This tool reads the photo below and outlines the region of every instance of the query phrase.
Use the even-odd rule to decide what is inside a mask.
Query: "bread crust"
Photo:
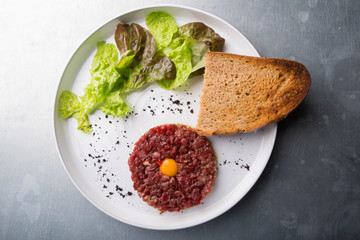
[[[203,87],[201,91],[200,108],[196,129],[201,135],[226,134],[234,134],[240,132],[248,132],[264,126],[270,123],[279,121],[284,118],[302,102],[310,89],[311,79],[309,72],[303,64],[292,60],[273,58],[254,57],[218,52],[208,52],[205,61],[205,70]]]

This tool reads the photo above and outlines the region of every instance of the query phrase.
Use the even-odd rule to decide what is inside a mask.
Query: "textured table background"
[[[360,51],[360,1],[352,0],[257,1],[217,0],[156,1],[124,0],[101,1],[89,0],[75,1],[15,0],[1,2],[0,13],[0,220],[0,239],[210,239],[358,239],[360,235]],[[308,96],[298,109],[279,124],[277,138],[273,153],[265,170],[251,191],[229,211],[217,218],[199,226],[177,231],[152,231],[130,226],[112,219],[91,205],[75,188],[60,163],[52,133],[52,107],[58,82],[64,68],[71,55],[87,36],[107,21],[132,8],[157,3],[176,3],[198,8],[215,14],[230,22],[246,36],[262,56],[288,58],[303,62],[308,68],[312,77],[312,87]]]

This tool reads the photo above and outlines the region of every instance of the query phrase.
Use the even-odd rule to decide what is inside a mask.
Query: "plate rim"
[[[119,13],[118,15],[103,23],[88,35],[82,42],[73,52],[70,56],[71,56],[67,61],[58,82],[53,99],[52,110],[52,120],[53,124],[52,128],[53,138],[55,142],[57,154],[64,169],[71,181],[83,197],[99,210],[114,219],[130,225],[146,229],[157,230],[171,230],[189,228],[209,221],[223,214],[233,207],[250,191],[262,174],[269,160],[274,147],[277,133],[277,123],[272,123],[272,135],[270,136],[268,150],[265,154],[266,161],[258,170],[259,174],[251,177],[251,184],[247,184],[249,187],[243,190],[242,196],[231,204],[221,210],[223,211],[218,211],[210,216],[210,218],[204,219],[186,224],[181,224],[174,226],[165,226],[167,227],[145,225],[130,221],[124,218],[120,219],[110,212],[104,209],[92,200],[81,188],[71,175],[65,164],[60,150],[56,127],[56,118],[59,116],[56,110],[60,85],[67,70],[74,57],[87,41],[104,26],[120,17],[133,12],[154,8],[164,7],[165,8],[177,8],[185,10],[197,12],[211,17],[225,24],[238,34],[248,45],[255,54],[256,56],[260,56],[256,49],[246,37],[237,29],[232,24],[212,13],[196,8],[178,4],[152,4],[150,5],[136,7]],[[263,145],[264,137],[262,139],[261,146]],[[266,130],[264,134],[265,137]],[[233,191],[237,189],[236,187]]]

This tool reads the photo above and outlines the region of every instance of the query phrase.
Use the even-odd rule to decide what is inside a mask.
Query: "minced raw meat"
[[[145,202],[163,212],[168,211],[170,212],[183,210],[200,204],[203,199],[210,193],[213,187],[216,176],[217,167],[214,152],[208,140],[203,136],[199,136],[194,129],[188,127],[183,125],[169,124],[152,128],[139,139],[128,161],[134,188]],[[175,176],[171,177],[163,174],[159,168],[161,161],[167,158],[171,158],[175,160],[178,170]]]

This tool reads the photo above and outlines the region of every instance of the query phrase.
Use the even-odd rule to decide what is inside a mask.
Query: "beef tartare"
[[[217,169],[214,151],[206,138],[198,135],[194,129],[182,125],[168,124],[152,128],[139,139],[128,161],[134,188],[145,202],[163,212],[168,211],[170,212],[183,210],[200,204],[203,199],[211,192],[214,184]]]

